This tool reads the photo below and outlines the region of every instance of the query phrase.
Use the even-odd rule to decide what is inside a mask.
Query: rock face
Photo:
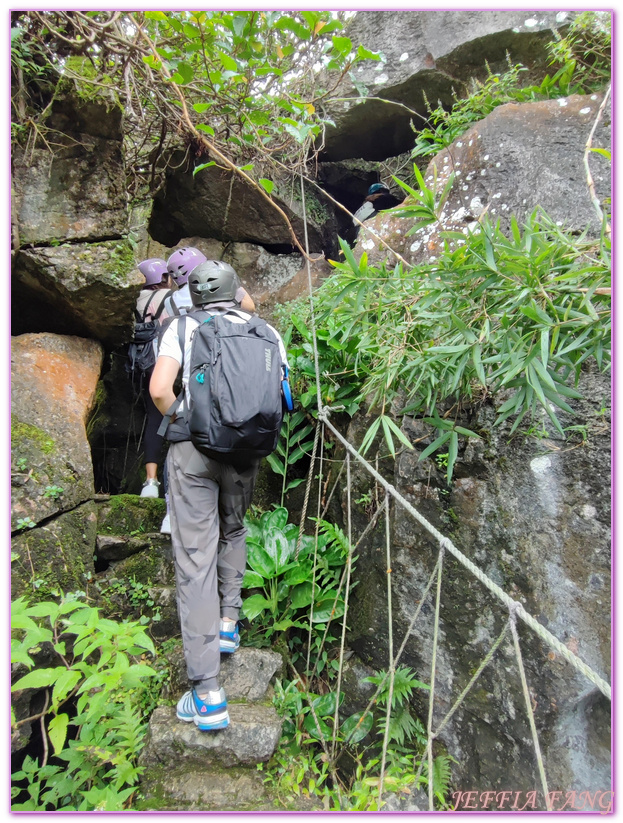
[[[53,241],[92,241],[108,238],[121,238],[128,230],[127,198],[122,147],[123,134],[121,108],[109,108],[100,103],[82,101],[77,97],[68,96],[54,102],[45,126],[55,131],[54,151],[41,148],[26,151],[15,145],[12,155],[14,182],[14,213],[17,217],[20,246],[48,244]]]
[[[18,519],[29,517],[35,524],[59,512],[70,509],[93,496],[93,471],[86,431],[86,424],[95,400],[96,387],[102,363],[103,352],[101,346],[95,341],[49,334],[27,334],[12,339],[11,368],[12,393],[11,402],[12,428],[12,528],[16,529]]]
[[[398,491],[472,561],[602,677],[610,680],[610,466],[609,379],[588,369],[579,386],[586,399],[575,404],[580,419],[587,422],[587,441],[508,437],[507,427],[491,428],[496,413],[486,404],[467,425],[485,435],[460,453],[450,490],[433,460],[418,462],[419,453],[429,442],[425,427],[406,422],[404,429],[412,441],[419,441],[415,451],[401,454],[392,479]],[[607,791],[610,786],[610,755],[609,702],[596,688],[519,622],[522,652],[551,790]],[[441,735],[441,742],[459,762],[454,776],[457,789],[509,788],[530,790],[540,785],[512,642],[504,643]],[[442,586],[434,726],[441,722],[500,632],[508,616],[504,607],[461,565],[446,553]],[[392,517],[394,631],[400,643],[418,605],[438,553],[430,536],[398,505]],[[364,661],[380,669],[388,664],[379,639],[387,635],[385,572],[379,549],[384,543],[384,526],[360,555],[350,617],[350,644]],[[434,606],[434,586],[405,649],[403,661],[427,681],[430,677]],[[352,499],[370,487],[370,480],[357,472]],[[427,712],[426,697],[419,699],[420,717]],[[361,440],[354,426],[348,439]],[[367,521],[359,514],[361,530]]]
[[[193,235],[233,242],[252,243],[289,252],[294,250],[293,239],[282,216],[246,182],[217,166],[208,167],[193,176],[193,169],[182,153],[174,153],[171,160],[171,169],[167,175],[165,189],[155,197],[149,228],[150,236],[169,247],[178,244],[182,237]],[[318,198],[323,196],[311,187],[306,193],[310,252],[332,251],[335,246],[335,227],[332,209]],[[304,239],[300,189],[280,192],[277,185],[273,199],[287,215],[300,242]]]
[[[545,64],[546,52],[545,45],[552,37],[551,31],[569,23],[572,15],[567,12],[516,10],[401,10],[399,14],[381,10],[358,12],[346,33],[353,42],[384,55],[385,61],[366,61],[355,68],[352,86],[345,85],[340,92],[342,97],[367,97],[382,98],[354,102],[346,101],[334,104],[330,111],[336,126],[328,128],[320,159],[333,161],[356,157],[372,160],[381,160],[410,150],[413,145],[412,121],[416,130],[428,119],[424,94],[434,109],[439,99],[448,108],[453,102],[453,87],[458,94],[470,77],[486,77],[486,60],[494,71],[505,68],[507,51],[514,62],[520,61],[530,65]],[[383,101],[394,101],[399,107]]]
[[[129,338],[133,322],[132,309],[143,279],[135,270],[134,253],[126,238],[128,233],[128,209],[123,152],[123,123],[121,110],[96,101],[85,101],[67,85],[52,105],[44,127],[54,130],[54,149],[12,146],[12,216],[14,223],[14,258],[12,262],[12,333],[43,331],[92,337],[112,346]]]
[[[125,239],[37,248],[18,252],[13,263],[13,332],[35,328],[64,333],[71,332],[79,335],[92,337],[110,346],[130,338],[134,321],[132,310],[144,279],[137,270],[133,251]]]
[[[601,95],[594,94],[589,96],[575,95],[554,100],[500,106],[456,140],[449,148],[440,152],[430,163],[424,180],[431,189],[437,174],[437,189],[440,193],[453,172],[454,182],[438,223],[418,230],[410,236],[404,236],[411,223],[389,211],[368,222],[361,231],[357,252],[367,251],[370,262],[378,262],[388,254],[373,236],[365,234],[367,225],[410,263],[429,262],[436,259],[444,244],[442,231],[479,231],[478,219],[486,213],[493,222],[499,220],[502,231],[508,233],[512,214],[520,224],[540,205],[554,221],[568,229],[580,232],[588,228],[596,235],[601,227],[589,193],[583,161],[585,145],[603,99]],[[591,153],[590,165],[598,199],[610,197],[611,179],[609,160],[597,153]],[[610,114],[607,108],[593,137],[593,147],[610,149]],[[450,240],[451,249],[457,242]]]

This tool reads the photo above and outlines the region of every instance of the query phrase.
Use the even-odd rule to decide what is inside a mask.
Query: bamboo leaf
[[[432,442],[419,456],[418,461],[421,461],[437,450],[448,441],[452,433],[451,431],[446,431]]]
[[[456,459],[458,454],[458,435],[455,431],[451,431],[448,450],[447,481],[450,484]]]

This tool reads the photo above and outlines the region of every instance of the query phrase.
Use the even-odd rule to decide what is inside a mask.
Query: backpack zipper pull
[[[200,369],[196,376],[196,381],[201,384],[203,384],[205,380],[205,372],[207,364],[203,364]]]
[[[217,341],[217,345],[216,345],[214,354],[212,362],[212,366],[216,365],[217,360],[221,353],[221,346],[220,341]]]

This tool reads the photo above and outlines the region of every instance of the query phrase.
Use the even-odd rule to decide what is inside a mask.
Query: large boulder
[[[72,510],[60,514],[43,524],[15,535],[11,542],[12,559],[11,568],[11,594],[13,599],[25,594],[32,600],[50,600],[62,592],[86,591],[92,596],[98,596],[93,589],[89,592],[89,586],[94,574],[94,553],[97,530],[97,521],[94,501],[88,501]]]
[[[505,69],[507,52],[513,62],[520,61],[532,68],[546,63],[546,45],[553,37],[552,30],[567,25],[572,18],[570,12],[515,10],[402,10],[398,13],[382,10],[358,12],[346,32],[355,46],[361,43],[368,49],[384,54],[384,61],[364,61],[354,70],[352,80],[346,79],[340,94],[341,100],[331,105],[329,111],[336,125],[327,127],[320,159],[333,161],[356,157],[372,160],[381,160],[409,150],[413,145],[413,128],[420,128],[427,118],[426,98],[434,108],[439,100],[446,108],[452,105],[455,91],[460,95],[471,77],[485,78],[488,64],[493,71]]]
[[[584,164],[584,149],[603,99],[602,95],[593,94],[589,96],[578,95],[552,100],[500,106],[433,158],[425,174],[425,183],[432,188],[437,174],[437,190],[441,193],[452,172],[455,178],[439,222],[419,229],[415,233],[405,236],[413,223],[389,211],[378,215],[361,229],[356,254],[367,252],[370,263],[377,263],[386,258],[393,262],[384,245],[366,231],[367,226],[382,238],[388,245],[412,264],[434,261],[444,246],[443,231],[463,232],[480,231],[478,220],[486,213],[493,222],[499,220],[502,231],[509,233],[511,215],[521,224],[538,205],[559,225],[578,233],[588,228],[594,235],[598,235],[601,225],[589,193]],[[589,160],[597,195],[602,201],[611,195],[611,167],[607,158],[593,151]],[[610,114],[607,108],[593,136],[593,147],[610,149]],[[455,248],[457,240],[452,239],[449,248]]]
[[[510,423],[493,428],[496,413],[492,401],[485,403],[464,423],[483,437],[460,449],[452,486],[446,487],[445,473],[431,457],[420,463],[417,458],[431,440],[429,427],[407,419],[403,428],[417,449],[402,452],[392,472],[383,471],[399,492],[497,584],[607,681],[610,675],[610,448],[609,379],[588,366],[578,386],[585,399],[573,401],[578,417],[562,416],[562,426],[582,424],[586,430],[564,442],[555,435],[540,435],[509,438]],[[550,788],[591,792],[610,789],[610,703],[595,686],[519,621],[523,657]],[[472,790],[509,789],[528,791],[540,785],[517,665],[511,640],[505,641],[440,736],[440,742],[456,760],[455,786]],[[483,659],[508,618],[506,608],[467,570],[446,551],[443,574],[436,675],[434,728],[440,723]],[[349,618],[350,645],[364,661],[378,669],[387,667],[386,645],[379,640],[387,634],[385,544],[383,524],[359,553]],[[393,642],[400,643],[421,599],[439,550],[434,540],[397,504],[392,519]],[[422,680],[430,680],[435,589],[433,585],[400,662],[413,667]],[[354,469],[352,500],[370,489],[371,477]],[[414,701],[421,717],[427,716],[427,692],[419,692]],[[348,439],[359,444],[366,421],[354,422]],[[355,506],[355,535],[363,530],[369,517]]]
[[[291,252],[296,248],[286,222],[276,209],[255,189],[238,176],[215,165],[204,169],[193,176],[193,167],[182,152],[173,152],[164,188],[155,196],[149,226],[149,235],[166,246],[178,245],[182,238],[194,235],[206,238],[215,238],[224,242],[253,243],[276,252]],[[310,252],[332,252],[335,247],[335,220],[332,206],[315,187],[306,186],[306,204]],[[299,186],[277,181],[272,196],[275,202],[286,214],[300,243],[304,244],[304,225]]]
[[[144,278],[137,270],[133,249],[125,240],[105,240],[100,242],[59,245],[22,250],[15,256],[12,269],[12,320],[13,334],[34,329],[93,337],[112,347],[130,338],[133,327],[133,309]]]
[[[73,508],[93,496],[93,470],[85,426],[94,403],[103,356],[102,348],[96,341],[50,334],[28,334],[12,338],[11,367],[12,392],[11,397],[11,444],[12,506],[11,515],[12,529],[16,529],[20,519],[37,523],[56,514]]]
[[[123,236],[128,231],[127,195],[122,147],[122,109],[100,102],[83,100],[73,94],[63,94],[52,105],[42,128],[54,132],[48,139],[54,146],[22,147],[16,143],[12,150],[14,212],[20,246],[46,244],[65,240],[90,241]]]

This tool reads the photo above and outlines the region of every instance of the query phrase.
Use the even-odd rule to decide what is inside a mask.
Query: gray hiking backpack
[[[190,404],[185,416],[190,439],[199,451],[221,462],[245,464],[270,454],[276,449],[284,413],[287,407],[282,390],[282,362],[278,343],[264,320],[254,315],[240,324],[204,310],[195,310],[189,315],[183,315],[178,322],[178,335],[183,350],[187,316],[200,322],[193,332],[188,385]],[[181,403],[183,391],[165,417],[165,422]]]

